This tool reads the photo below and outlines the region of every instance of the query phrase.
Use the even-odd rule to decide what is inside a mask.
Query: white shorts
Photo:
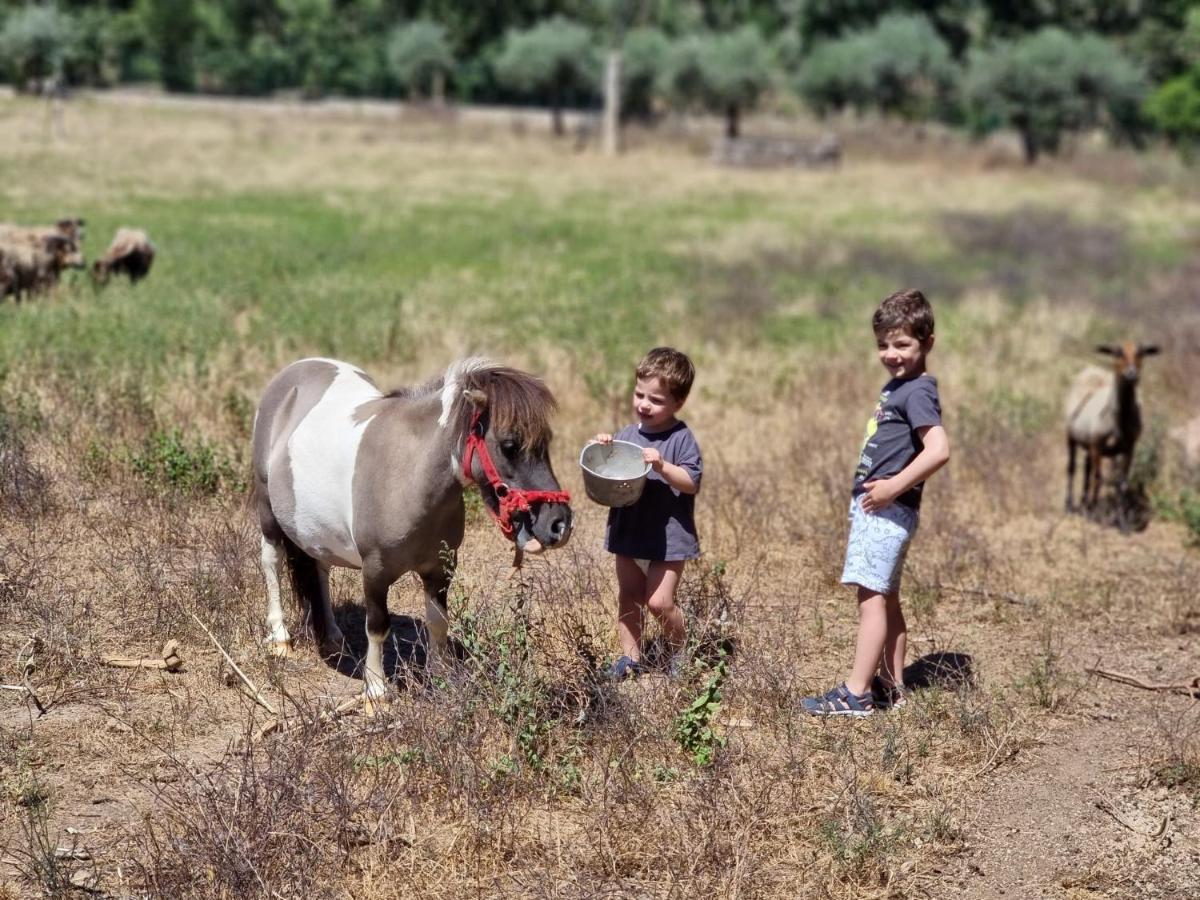
[[[851,499],[850,512],[850,530],[844,567],[841,579],[842,584],[854,584],[882,594],[895,593],[899,590],[903,564],[910,541],[917,528],[919,516],[917,511],[896,502],[873,514],[863,512],[859,495]]]

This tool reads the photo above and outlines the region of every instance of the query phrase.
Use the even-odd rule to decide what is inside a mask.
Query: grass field
[[[160,251],[148,280],[96,292],[81,274],[32,303],[0,305],[0,680],[16,689],[0,692],[0,896],[65,895],[81,885],[119,896],[544,897],[1200,896],[1200,712],[1194,699],[1115,684],[1084,672],[1095,665],[1166,683],[1200,676],[1200,480],[1168,433],[1200,410],[1200,189],[1168,160],[1089,149],[1034,170],[995,164],[988,150],[846,122],[848,159],[836,172],[718,170],[685,139],[647,139],[617,161],[492,126],[71,102],[64,137],[51,137],[41,105],[0,99],[0,221],[86,217],[90,259],[121,224],[147,229]],[[274,370],[305,354],[347,358],[388,386],[423,380],[476,351],[542,374],[559,399],[553,460],[577,502],[573,541],[508,579],[508,549],[486,516],[473,514],[454,591],[461,667],[434,680],[397,661],[395,700],[374,718],[329,714],[362,683],[321,663],[309,641],[285,664],[263,654],[265,601],[246,486],[253,406]],[[934,356],[954,457],[932,481],[904,579],[913,659],[956,661],[903,710],[854,723],[802,721],[799,699],[841,680],[853,654],[853,597],[838,584],[849,486],[862,426],[883,380],[867,322],[881,296],[906,285],[925,289],[938,313]],[[588,436],[627,422],[632,363],[658,342],[687,349],[700,373],[684,414],[704,447],[707,473],[697,507],[705,558],[690,568],[681,598],[706,663],[681,683],[650,677],[615,689],[594,676],[614,649],[615,581],[601,541],[605,511],[586,501],[574,461]],[[1149,525],[1131,536],[1063,513],[1062,393],[1096,341],[1128,337],[1161,343],[1141,386],[1148,424],[1135,466]],[[173,674],[107,667],[103,655],[153,656],[169,637],[182,642],[185,670]],[[334,578],[343,629],[365,650],[357,573]],[[418,585],[402,578],[390,600],[398,633],[411,635],[424,607]],[[255,739],[272,715],[248,698],[216,642],[287,719],[287,727]]]

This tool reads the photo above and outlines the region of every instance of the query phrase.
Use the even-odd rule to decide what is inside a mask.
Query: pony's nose
[[[549,531],[554,543],[558,543],[564,540],[569,532],[571,524],[571,514],[569,508],[561,512],[557,512],[551,520],[549,524]]]

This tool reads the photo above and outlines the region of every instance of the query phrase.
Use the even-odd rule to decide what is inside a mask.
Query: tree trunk
[[[432,77],[431,90],[431,100],[434,107],[439,108],[443,107],[445,102],[445,73],[440,70],[435,70]]]
[[[619,152],[619,130],[621,101],[620,92],[620,75],[622,59],[620,50],[615,49],[610,51],[607,58],[605,78],[603,129],[603,151],[606,156],[616,156]]]
[[[1039,148],[1032,131],[1022,128],[1021,133],[1022,144],[1025,158],[1027,165],[1034,165],[1037,161],[1039,153]]]
[[[727,108],[726,117],[726,137],[730,139],[737,139],[740,135],[740,109],[736,104],[732,104]]]

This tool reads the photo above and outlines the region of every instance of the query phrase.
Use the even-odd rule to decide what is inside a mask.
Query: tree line
[[[669,110],[704,110],[724,116],[728,135],[738,135],[742,116],[767,101],[782,107],[797,98],[822,115],[848,110],[876,112],[910,121],[942,121],[981,134],[1008,127],[1020,134],[1028,160],[1057,150],[1068,133],[1097,126],[1136,146],[1158,133],[1190,156],[1200,145],[1200,2],[1193,0],[593,0],[62,0],[58,3],[0,0],[0,76],[28,92],[63,86],[155,82],[170,90],[257,96],[290,89],[310,98],[332,95],[424,98],[440,101],[534,103],[551,107],[558,128],[564,106],[599,107],[605,66],[618,58],[622,120],[653,120]]]

